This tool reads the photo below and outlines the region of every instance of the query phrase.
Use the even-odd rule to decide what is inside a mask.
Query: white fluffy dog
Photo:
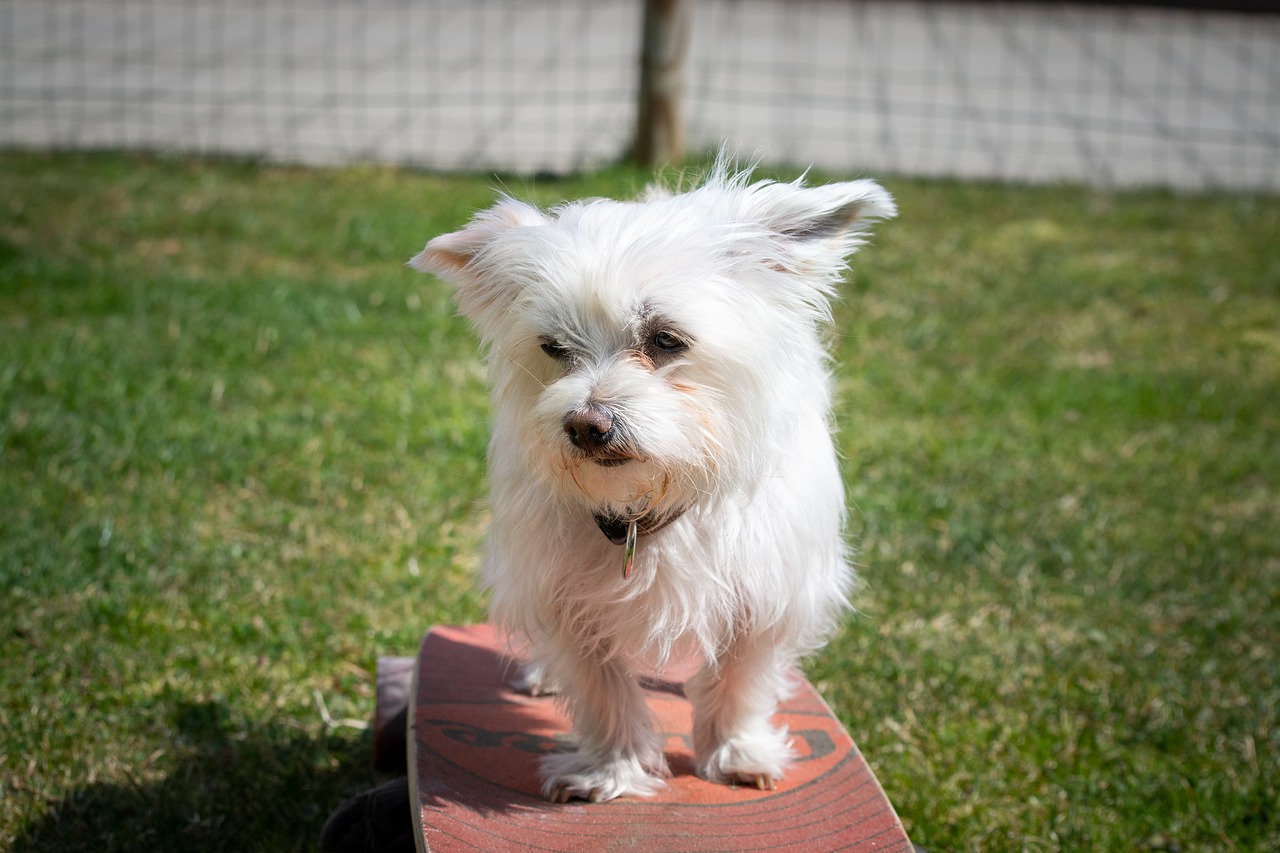
[[[831,388],[822,331],[848,256],[861,244],[869,221],[896,215],[890,194],[868,180],[818,186],[752,180],[721,159],[701,185],[679,195],[652,189],[636,201],[586,200],[543,211],[508,197],[475,216],[462,230],[432,239],[410,265],[453,282],[460,311],[473,323],[488,350],[495,416],[489,454],[492,518],[483,573],[496,623],[531,642],[535,663],[529,686],[555,685],[576,725],[577,749],[543,758],[544,793],[553,801],[651,794],[662,787],[667,765],[635,672],[692,652],[705,662],[686,688],[695,712],[694,744],[698,774],[712,781],[772,788],[792,757],[786,731],[770,723],[798,657],[823,645],[843,618],[852,579],[842,535],[845,502],[829,425]]]

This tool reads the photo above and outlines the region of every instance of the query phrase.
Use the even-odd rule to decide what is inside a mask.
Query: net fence
[[[642,16],[640,0],[0,0],[0,146],[151,149],[319,164],[376,161],[447,171],[566,172],[592,168],[624,157],[634,135]],[[1275,191],[1280,188],[1280,15],[1108,5],[822,0],[693,0],[683,113],[690,146],[709,149],[723,140],[760,159],[841,171]]]

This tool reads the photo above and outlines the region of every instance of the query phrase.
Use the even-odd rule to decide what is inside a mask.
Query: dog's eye
[[[677,354],[687,349],[687,344],[682,340],[670,332],[663,330],[654,334],[651,340],[653,347],[657,350],[666,354]]]
[[[568,348],[553,339],[546,338],[541,341],[541,350],[554,360],[561,361],[568,359],[570,355]]]

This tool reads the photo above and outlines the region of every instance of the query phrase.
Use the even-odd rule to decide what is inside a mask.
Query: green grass
[[[321,822],[344,797],[375,784],[368,732],[330,721],[370,716],[376,655],[412,653],[429,624],[484,618],[470,579],[483,535],[486,394],[475,344],[440,283],[402,267],[427,237],[453,227],[492,197],[492,182],[368,168],[320,171],[133,157],[5,153],[0,170],[0,847],[17,850],[313,850]],[[1280,850],[1280,198],[996,186],[887,179],[903,211],[858,259],[837,313],[838,422],[863,578],[858,615],[809,668],[878,773],[915,841],[934,850]],[[573,181],[509,187],[537,199],[632,192],[645,177],[621,168]]]

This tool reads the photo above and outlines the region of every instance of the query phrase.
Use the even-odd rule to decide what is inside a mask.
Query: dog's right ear
[[[492,207],[477,213],[463,229],[439,236],[429,241],[423,250],[409,261],[408,265],[420,271],[435,274],[455,285],[457,303],[461,314],[478,323],[486,313],[505,301],[514,285],[495,273],[485,261],[503,235],[515,228],[546,225],[549,221],[545,214],[531,206],[506,196]]]

